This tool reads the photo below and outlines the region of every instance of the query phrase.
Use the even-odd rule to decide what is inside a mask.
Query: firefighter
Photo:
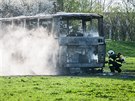
[[[115,73],[116,70],[119,74],[121,71],[120,67],[123,65],[119,62],[120,60],[119,61],[118,57],[113,50],[109,50],[108,53],[109,61],[108,62],[110,70],[112,73]]]
[[[118,52],[116,61],[121,63],[121,64],[125,62],[125,60],[124,56],[120,53],[119,54]]]

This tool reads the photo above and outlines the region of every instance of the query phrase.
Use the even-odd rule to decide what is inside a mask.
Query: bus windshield
[[[98,19],[91,19],[87,20],[83,19],[65,19],[63,20],[64,19],[60,20],[60,36],[82,36],[86,37],[85,36],[97,37],[99,36],[99,32],[98,28],[99,30],[98,26],[99,28],[98,23]]]

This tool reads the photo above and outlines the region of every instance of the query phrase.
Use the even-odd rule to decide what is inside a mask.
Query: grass
[[[96,76],[86,77],[66,76],[36,76],[32,77],[28,76],[30,77],[1,77],[0,80],[1,85],[0,86],[0,95],[1,101],[48,101],[91,101],[89,100],[96,101],[107,101],[111,100],[118,101],[134,101],[135,97],[135,83],[134,79],[117,78],[117,77],[110,78],[105,76]]]
[[[107,45],[106,46],[107,50],[106,48],[107,52],[109,50],[114,50],[116,53],[121,52],[124,56],[129,57],[135,57],[135,42],[131,42],[121,41],[113,41],[107,40],[106,43]]]
[[[113,76],[99,75],[79,76],[34,76],[14,77],[0,77],[0,101],[134,101],[135,97],[135,56],[134,49],[135,51],[135,46],[134,42],[125,42],[107,41],[107,50],[112,49],[117,52],[119,52],[123,53],[126,57],[126,63],[121,67],[123,71],[121,74],[117,74]],[[110,72],[106,64],[105,71],[106,72]]]

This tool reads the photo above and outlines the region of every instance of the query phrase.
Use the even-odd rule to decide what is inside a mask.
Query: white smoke
[[[5,30],[0,30],[0,76],[11,75],[55,75],[57,74],[56,63],[56,55],[58,47],[57,43],[51,35],[49,36],[48,37],[48,33],[45,28],[40,28],[32,30],[28,30],[23,28],[17,27],[13,28],[9,27]]]

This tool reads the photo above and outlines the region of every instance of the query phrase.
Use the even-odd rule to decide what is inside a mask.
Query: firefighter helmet
[[[112,50],[109,50],[108,53],[109,57],[110,56],[114,54],[116,53]]]

